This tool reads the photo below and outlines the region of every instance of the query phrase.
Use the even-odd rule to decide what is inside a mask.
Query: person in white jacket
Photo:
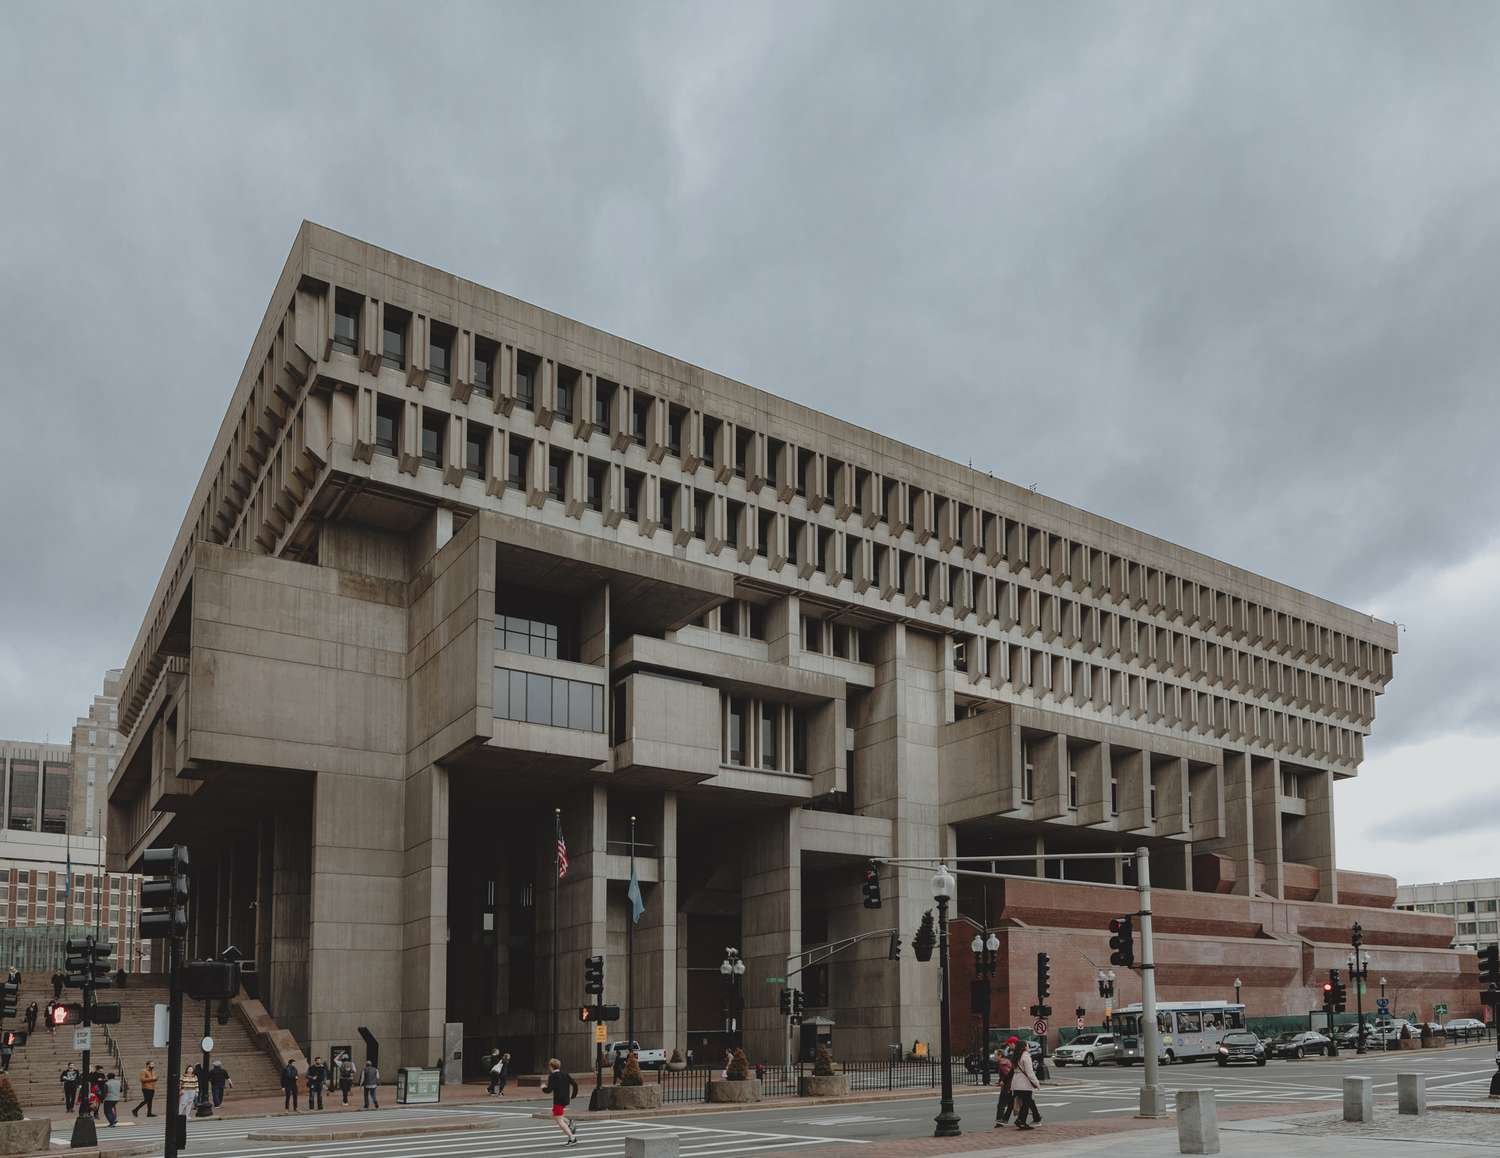
[[[1035,1103],[1035,1094],[1040,1088],[1027,1044],[1012,1036],[1006,1043],[1012,1050],[1013,1071],[1011,1077],[1011,1089],[1016,1104],[1016,1125],[1018,1129],[1028,1130],[1033,1127],[1027,1120],[1029,1114],[1033,1123],[1040,1123],[1041,1117]]]

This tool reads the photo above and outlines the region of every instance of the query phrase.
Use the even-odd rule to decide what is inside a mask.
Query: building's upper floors
[[[319,526],[359,494],[363,516],[410,522],[412,509],[446,507],[460,520],[485,509],[728,571],[738,592],[798,593],[811,632],[822,612],[906,622],[953,638],[960,710],[994,701],[1035,702],[1154,729],[1211,737],[1352,774],[1396,648],[1394,627],[316,226],[302,227],[125,670],[120,722],[126,732],[152,692],[181,629],[174,595],[195,539],[316,562]],[[733,630],[754,634],[749,613]]]
[[[69,746],[19,741],[0,741],[0,773],[3,795],[0,800],[5,830],[64,834],[70,831],[70,804],[73,776],[72,755]]]

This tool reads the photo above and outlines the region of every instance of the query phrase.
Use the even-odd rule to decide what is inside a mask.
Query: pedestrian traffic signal
[[[28,1039],[28,1033],[25,1031],[5,1031],[1,1040],[5,1046],[14,1048],[24,1046]]]
[[[878,869],[876,862],[872,860],[864,871],[862,889],[864,907],[868,909],[880,909],[882,904],[881,891]]]
[[[187,908],[189,885],[189,856],[187,847],[178,845],[169,848],[149,849],[142,854],[142,872],[150,878],[141,885],[139,933],[143,940],[184,937],[187,931]]]
[[[899,962],[901,958],[901,946],[899,932],[893,929],[890,936],[890,940],[888,952],[888,959],[891,961]]]
[[[1332,981],[1326,981],[1321,985],[1323,1005],[1325,1012],[1332,1012],[1334,985]]]
[[[1500,997],[1495,991],[1500,988],[1500,945],[1492,944],[1478,949],[1478,957],[1481,989],[1481,1001],[1494,1005]]]
[[[1341,1013],[1346,1011],[1347,992],[1345,983],[1341,980],[1338,969],[1329,969],[1329,985],[1324,987],[1331,1005],[1332,1012]]]
[[[1110,965],[1115,966],[1132,967],[1135,959],[1133,921],[1132,916],[1127,915],[1110,919],[1109,928],[1112,935],[1108,943],[1111,950]]]
[[[58,1004],[53,1008],[52,1017],[52,1025],[57,1026],[79,1024],[82,1020],[82,1005],[78,1003]]]
[[[937,943],[932,911],[929,909],[924,912],[912,942],[915,958],[918,962],[925,963],[930,961]]]
[[[602,997],[604,990],[604,957],[595,955],[588,958],[585,963],[585,992],[590,995]]]
[[[600,1005],[585,1006],[580,1008],[580,1022],[607,1022],[618,1021],[620,1017],[620,1010],[618,1005]]]
[[[1038,1004],[1044,1004],[1050,995],[1050,956],[1044,952],[1039,952],[1036,959]]]
[[[19,982],[13,979],[13,973],[0,986],[0,1020],[17,1015],[19,992]]]

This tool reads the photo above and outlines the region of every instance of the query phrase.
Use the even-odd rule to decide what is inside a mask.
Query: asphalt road
[[[925,1092],[919,1097],[840,1105],[780,1104],[759,1109],[640,1119],[593,1119],[579,1111],[580,1143],[568,1149],[572,1158],[615,1158],[623,1153],[626,1133],[676,1133],[684,1156],[723,1158],[760,1152],[804,1150],[814,1153],[824,1146],[930,1137],[939,1099]],[[304,1158],[520,1158],[559,1151],[562,1140],[553,1124],[532,1117],[537,1108],[486,1102],[445,1107],[415,1107],[342,1119],[354,1126],[395,1119],[425,1125],[456,1115],[488,1114],[496,1121],[493,1129],[330,1142],[248,1141],[247,1131],[289,1133],[331,1123],[313,1116],[210,1120],[190,1123],[188,1158]],[[1159,1072],[1169,1098],[1180,1088],[1214,1087],[1220,1102],[1285,1105],[1291,1113],[1306,1104],[1339,1097],[1344,1075],[1374,1076],[1377,1097],[1394,1095],[1397,1071],[1426,1073],[1430,1101],[1460,1101],[1485,1096],[1496,1064],[1493,1045],[1441,1050],[1271,1061],[1267,1066],[1220,1067],[1208,1062],[1163,1067]],[[1038,1098],[1044,1121],[1077,1121],[1134,1115],[1143,1070],[1109,1065],[1053,1071],[1055,1079]],[[954,1099],[965,1133],[993,1131],[995,1092],[960,1086]],[[118,1141],[147,1137],[142,1127],[120,1128]]]

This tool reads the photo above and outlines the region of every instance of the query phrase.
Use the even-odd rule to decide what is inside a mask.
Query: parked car
[[[626,1054],[633,1050],[637,1053],[639,1065],[644,1069],[651,1068],[660,1068],[666,1064],[667,1056],[664,1049],[644,1049],[636,1042],[620,1040],[605,1047],[605,1055],[607,1063],[612,1064],[617,1055]]]
[[[1247,1030],[1236,1030],[1225,1034],[1219,1043],[1217,1063],[1222,1068],[1233,1062],[1252,1062],[1258,1066],[1264,1066],[1267,1061],[1267,1053],[1265,1045],[1255,1033]]]
[[[1052,1057],[1053,1063],[1060,1067],[1069,1064],[1081,1064],[1088,1067],[1113,1058],[1115,1051],[1114,1036],[1109,1033],[1082,1033],[1054,1050]]]
[[[1471,1018],[1459,1018],[1448,1021],[1442,1028],[1444,1032],[1451,1036],[1455,1035],[1461,1037],[1479,1035],[1485,1035],[1487,1031],[1487,1026],[1482,1020]]]
[[[1329,1046],[1329,1038],[1323,1034],[1316,1031],[1303,1031],[1281,1033],[1266,1044],[1271,1057],[1301,1058],[1309,1054],[1322,1056],[1327,1054]]]

